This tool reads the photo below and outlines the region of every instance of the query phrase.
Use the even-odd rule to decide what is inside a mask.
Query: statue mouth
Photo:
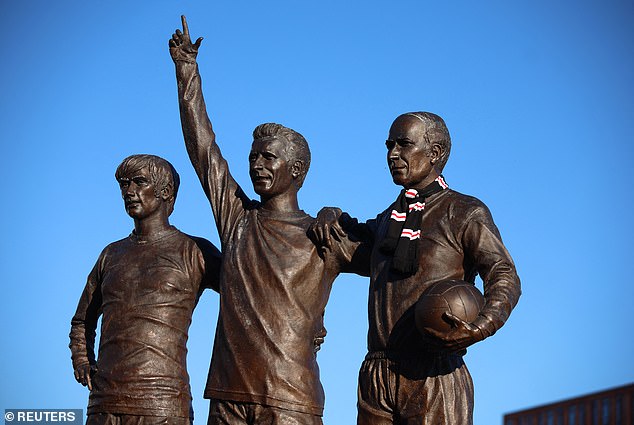
[[[254,184],[256,183],[260,183],[267,182],[271,180],[271,177],[267,176],[259,175],[253,175],[252,174],[251,179]]]

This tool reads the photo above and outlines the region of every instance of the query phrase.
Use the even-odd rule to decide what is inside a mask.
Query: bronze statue
[[[520,282],[513,262],[503,243],[487,207],[479,199],[450,190],[441,173],[449,156],[451,141],[446,125],[439,116],[424,111],[400,115],[392,124],[387,142],[387,160],[394,184],[404,187],[397,200],[374,219],[361,224],[336,208],[322,209],[311,232],[327,246],[343,231],[358,235],[371,248],[370,269],[368,353],[360,369],[358,392],[358,425],[397,424],[471,425],[473,421],[473,383],[463,359],[467,347],[492,335],[504,324],[520,295]],[[449,313],[444,314],[453,327],[446,333],[425,329],[425,336],[417,330],[415,322],[415,305],[425,290],[437,282],[451,280],[474,282],[477,274],[484,282],[485,305],[472,323],[468,323]]]
[[[134,155],[125,159],[118,167],[115,175],[120,187],[126,211],[134,221],[134,230],[128,237],[110,244],[103,250],[90,274],[71,323],[70,342],[75,379],[90,390],[87,418],[88,425],[128,423],[188,425],[193,417],[189,380],[186,368],[187,338],[193,310],[203,290],[208,287],[217,290],[220,261],[220,252],[207,240],[187,235],[170,225],[168,218],[173,210],[180,179],[170,163],[159,157],[151,155]],[[94,348],[97,322],[100,315],[102,320],[98,356],[95,361]]]
[[[278,124],[268,123],[255,127],[249,159],[249,174],[259,201],[251,200],[234,180],[215,140],[215,135],[205,107],[196,57],[202,40],[191,42],[186,20],[182,17],[183,31],[177,30],[169,41],[170,53],[175,63],[181,120],[187,152],[211,205],[223,251],[220,285],[220,309],[210,369],[204,396],[211,399],[208,424],[321,424],[324,400],[314,348],[316,340],[323,336],[322,318],[333,282],[338,273],[346,271],[364,273],[354,267],[352,252],[360,252],[356,243],[344,237],[323,254],[305,233],[314,220],[299,208],[297,195],[310,165],[310,153],[307,142],[300,133]]]

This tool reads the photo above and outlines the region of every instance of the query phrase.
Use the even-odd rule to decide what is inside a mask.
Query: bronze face
[[[421,121],[412,116],[403,115],[397,118],[391,126],[386,144],[387,150],[387,161],[394,183],[403,187],[421,189],[433,181],[438,176],[433,168],[434,153],[425,138],[426,127]]]
[[[147,218],[157,213],[160,209],[164,202],[157,194],[155,186],[151,181],[149,169],[145,167],[135,172],[133,176],[126,176],[119,179],[121,194],[123,198],[126,211],[130,217],[140,220]]]
[[[293,170],[286,151],[286,142],[277,138],[271,138],[269,139],[258,139],[253,142],[249,157],[250,171],[250,176],[256,193],[263,198],[267,199],[272,198],[285,193],[294,188],[293,183]]]

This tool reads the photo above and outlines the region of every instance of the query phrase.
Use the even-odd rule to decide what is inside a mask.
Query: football
[[[444,280],[433,284],[423,292],[415,306],[415,320],[417,329],[424,335],[425,333],[424,329],[429,328],[444,333],[448,332],[451,328],[451,322],[444,317],[444,313],[448,312],[458,317],[466,322],[470,323],[476,318],[483,307],[485,302],[484,297],[474,284],[465,281],[457,280]]]

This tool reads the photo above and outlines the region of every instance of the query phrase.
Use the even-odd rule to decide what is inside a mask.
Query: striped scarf
[[[420,228],[425,207],[425,199],[434,194],[449,188],[442,175],[420,191],[413,189],[403,189],[398,197],[391,207],[391,215],[387,233],[380,247],[381,252],[393,257],[392,270],[400,274],[409,275],[413,274],[417,271],[419,262],[419,249],[421,232]]]

